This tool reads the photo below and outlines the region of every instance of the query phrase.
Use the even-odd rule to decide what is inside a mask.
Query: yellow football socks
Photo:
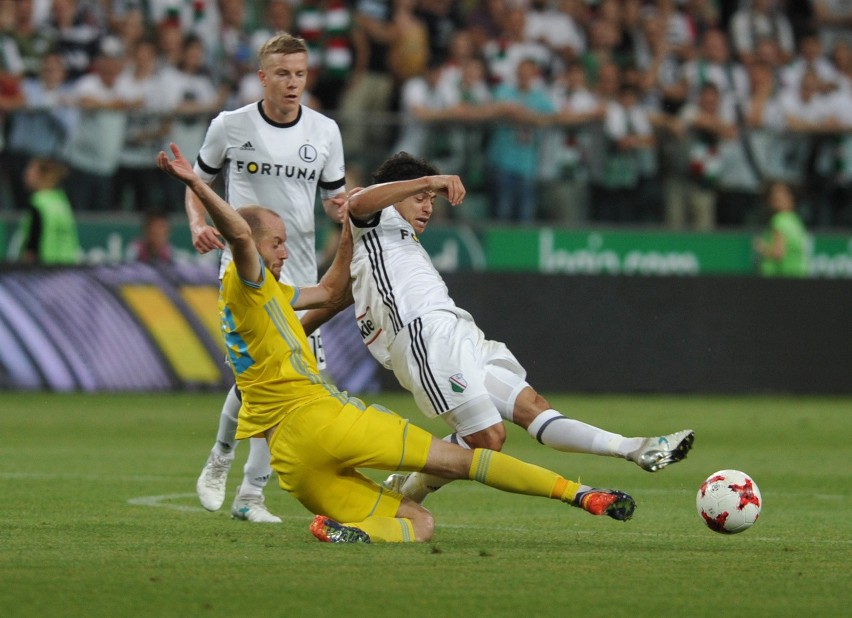
[[[581,486],[543,467],[527,463],[500,452],[483,449],[474,449],[472,465],[468,474],[468,478],[498,489],[514,493],[558,499],[570,503]]]
[[[373,516],[361,522],[342,524],[344,525],[358,528],[367,533],[370,537],[371,542],[412,542],[417,541],[411,519]]]

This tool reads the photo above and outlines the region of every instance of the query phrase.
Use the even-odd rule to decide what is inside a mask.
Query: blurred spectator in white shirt
[[[162,73],[163,94],[170,99],[169,104],[173,112],[170,124],[170,132],[166,141],[176,143],[189,161],[195,160],[203,142],[209,120],[221,110],[228,95],[227,88],[215,86],[206,66],[202,39],[193,34],[185,36],[183,44],[183,57],[177,67],[166,67]],[[185,188],[182,183],[167,179],[165,186],[165,199],[163,203],[169,210],[182,210]],[[258,82],[256,73],[251,76]]]
[[[821,81],[817,72],[812,69],[804,71],[798,83],[798,88],[789,88],[782,94],[781,103],[786,122],[787,128],[794,131],[811,132],[818,132],[823,130],[830,117],[829,99],[821,92]]]
[[[736,120],[730,109],[723,106],[721,95],[717,86],[710,81],[701,87],[697,100],[684,106],[679,115],[685,134],[686,166],[682,197],[678,200],[670,199],[666,204],[666,224],[673,229],[689,228],[705,232],[716,227],[716,189],[722,169],[725,146],[737,138]]]
[[[99,25],[77,0],[53,0],[49,21],[43,26],[43,33],[51,42],[51,47],[59,51],[66,68],[67,78],[70,82],[89,73],[93,68],[94,60],[98,52],[102,37],[106,34]]]
[[[783,69],[781,75],[784,87],[793,90],[797,90],[804,73],[810,71],[814,72],[818,81],[817,87],[819,91],[824,93],[832,91],[838,86],[839,74],[831,61],[826,54],[817,32],[811,32],[804,35],[799,42],[799,51],[787,67]]]
[[[447,153],[434,152],[435,144],[447,136],[446,127],[432,125],[434,121],[441,119],[441,112],[450,106],[450,101],[446,99],[439,87],[439,82],[441,75],[441,64],[434,62],[420,75],[411,77],[402,84],[400,99],[400,111],[402,118],[399,137],[392,148],[393,152],[405,151],[416,157],[434,160]],[[439,168],[445,170],[444,165]]]
[[[683,11],[681,3],[676,0],[657,0],[655,9],[661,19],[663,26],[663,31],[671,49],[684,58],[688,58],[693,55],[704,33],[700,32],[693,28]]]
[[[731,58],[728,43],[724,32],[717,29],[707,31],[702,40],[698,57],[685,63],[682,68],[681,77],[686,82],[688,89],[688,98],[695,100],[704,84],[711,82],[716,85],[722,97],[722,104],[735,109],[747,99],[749,90],[748,78],[744,68],[740,63]]]
[[[544,44],[526,39],[526,11],[522,8],[511,7],[506,11],[500,36],[495,39],[489,40],[484,46],[482,51],[487,64],[490,78],[496,84],[514,84],[517,77],[517,68],[521,61],[532,60],[536,65],[545,69],[550,68],[553,56],[549,49]]]
[[[464,65],[468,60],[476,55],[473,36],[469,30],[463,29],[454,32],[449,48],[449,53],[440,66],[439,86],[442,90],[451,92],[455,90],[460,82]]]
[[[116,20],[116,25],[115,34],[121,41],[125,50],[132,51],[149,33],[149,25],[146,21],[145,12],[139,7],[133,7],[123,12],[120,20]]]
[[[464,60],[455,79],[451,81],[442,69],[440,87],[442,97],[449,106],[443,113],[445,119],[455,122],[448,129],[446,144],[450,150],[442,162],[441,169],[462,176],[471,195],[485,190],[487,165],[486,152],[487,125],[482,122],[482,115],[492,100],[492,94],[487,82],[487,71],[483,60],[478,56],[472,56]],[[456,209],[451,212],[462,217],[474,218],[484,216],[485,204],[472,205],[463,213]]]
[[[732,15],[729,25],[729,32],[734,52],[738,60],[745,65],[749,64],[754,58],[757,41],[764,38],[770,38],[777,43],[784,62],[790,61],[795,51],[795,43],[793,31],[790,21],[774,0],[740,0],[738,10]]]
[[[834,47],[831,56],[832,64],[838,75],[838,89],[848,94],[852,95],[852,44],[841,42]]]
[[[591,146],[591,134],[600,131],[600,125],[605,115],[605,107],[588,87],[585,71],[579,62],[572,62],[555,78],[550,92],[557,111],[554,120],[554,125],[545,132],[542,145],[540,176],[542,182],[541,219],[556,221],[563,224],[575,225],[588,220],[588,152]]]
[[[852,0],[810,0],[814,18],[814,25],[818,32],[823,49],[830,50],[840,41],[845,41],[852,44]]]
[[[554,1],[550,0],[531,0],[526,17],[525,34],[525,39],[543,44],[549,48],[553,54],[561,59],[563,63],[567,63],[575,59],[586,50],[586,37],[584,32],[571,15],[575,2],[563,0]]]
[[[108,211],[117,207],[113,202],[113,180],[124,144],[124,136],[128,111],[142,105],[137,93],[123,91],[118,79],[124,67],[126,56],[120,41],[109,36],[102,43],[94,64],[94,72],[81,77],[73,84],[72,97],[80,112],[79,122],[65,144],[64,156],[71,169],[67,182],[67,193],[75,211],[86,210]]]
[[[24,79],[21,85],[25,104],[9,117],[9,131],[5,164],[8,168],[13,198],[16,205],[23,207],[28,203],[27,192],[24,182],[24,169],[32,157],[59,158],[65,141],[76,125],[77,112],[70,104],[71,86],[65,82],[65,70],[61,56],[55,53],[48,53],[42,58],[39,77]]]
[[[655,138],[648,111],[640,103],[640,91],[634,84],[621,83],[616,99],[607,101],[603,129],[606,147],[603,157],[602,175],[597,185],[597,195],[592,197],[592,220],[622,223],[644,221],[654,217],[653,205],[645,196],[645,182],[655,168],[654,150]]]
[[[39,77],[39,71],[43,56],[49,51],[51,41],[44,30],[38,26],[34,13],[34,0],[16,0],[10,4],[14,6],[14,14],[13,21],[10,26],[4,26],[4,30],[8,27],[8,32],[16,42],[24,67],[24,77],[35,78]]]
[[[142,39],[131,52],[131,61],[118,79],[117,87],[124,95],[139,101],[141,105],[128,112],[124,136],[124,143],[119,156],[119,165],[114,180],[114,207],[120,209],[127,203],[125,210],[141,211],[164,201],[163,188],[167,179],[158,170],[156,164],[157,153],[166,147],[166,137],[170,130],[167,112],[171,112],[175,101],[164,90],[163,70],[157,62],[157,47],[154,39]]]
[[[751,90],[750,97],[744,109],[746,132],[756,162],[760,169],[764,180],[771,178],[795,183],[799,178],[800,170],[795,170],[793,158],[788,157],[782,133],[785,122],[781,102],[782,86],[775,76],[773,65],[756,58],[748,68]]]

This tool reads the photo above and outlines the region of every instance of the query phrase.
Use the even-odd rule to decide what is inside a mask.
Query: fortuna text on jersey
[[[233,162],[237,172],[241,172],[246,171],[250,174],[256,174],[269,176],[302,179],[308,181],[315,181],[317,177],[317,170],[287,165],[266,162],[244,161],[236,158]]]

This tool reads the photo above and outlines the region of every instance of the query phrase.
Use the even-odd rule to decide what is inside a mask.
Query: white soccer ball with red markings
[[[732,534],[744,531],[751,527],[758,519],[762,506],[761,494],[757,485],[749,475],[737,470],[720,470],[711,475],[701,484],[696,497],[696,504],[699,515],[707,526],[712,530],[724,534]]]

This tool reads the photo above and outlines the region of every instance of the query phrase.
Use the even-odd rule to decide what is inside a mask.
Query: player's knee
[[[551,407],[548,401],[531,387],[523,390],[516,400],[513,413],[513,422],[518,425],[526,429],[538,415]]]
[[[501,450],[506,438],[505,427],[500,423],[487,428],[464,437],[464,441],[472,448],[483,448],[497,451]]]

